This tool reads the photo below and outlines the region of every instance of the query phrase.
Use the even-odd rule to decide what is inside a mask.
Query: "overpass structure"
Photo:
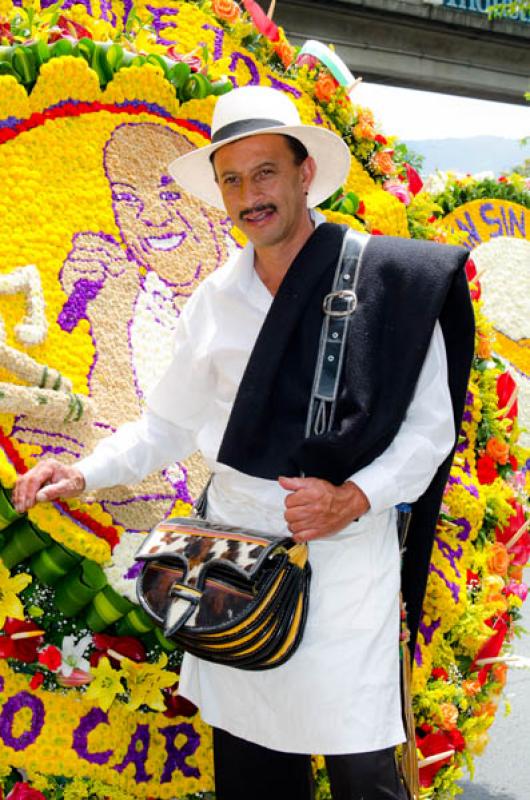
[[[293,43],[300,44],[309,38],[334,45],[355,76],[360,75],[368,81],[518,104],[524,104],[524,93],[530,91],[530,10],[520,11],[508,18],[490,20],[487,7],[495,0],[279,0],[274,20],[283,26]]]

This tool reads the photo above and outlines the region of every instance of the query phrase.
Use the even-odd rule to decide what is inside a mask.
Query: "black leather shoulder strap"
[[[357,286],[359,278],[363,250],[370,236],[348,229],[345,234],[343,243],[339,257],[331,291],[323,300],[323,309],[324,315],[312,391],[306,423],[306,437],[313,435],[320,435],[330,430],[333,424],[336,404],[350,320],[357,307]]]

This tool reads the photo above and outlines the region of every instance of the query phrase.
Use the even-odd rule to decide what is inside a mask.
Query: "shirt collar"
[[[251,302],[255,294],[256,284],[256,277],[254,267],[254,248],[251,243],[247,243],[236,257],[234,267],[237,272],[237,281],[239,290],[246,295]],[[314,223],[315,229],[321,224],[326,222],[326,217],[321,213],[314,209],[310,209],[309,213]]]

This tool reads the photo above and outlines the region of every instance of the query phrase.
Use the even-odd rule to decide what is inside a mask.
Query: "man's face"
[[[222,147],[214,155],[214,167],[216,176],[226,209],[231,219],[258,249],[273,246],[290,239],[307,221],[307,208],[306,195],[315,173],[315,164],[310,156],[301,165],[296,165],[294,155],[285,137],[277,134],[261,134],[242,139]]]
[[[197,200],[177,187],[167,170],[167,163],[193,148],[182,136],[153,123],[122,126],[115,131],[105,153],[105,166],[112,192],[112,200],[115,217],[124,241],[137,262],[150,267],[167,281],[181,288],[184,294],[190,293],[198,282],[218,265],[220,247],[215,238],[214,227],[222,215],[212,209],[205,210]]]

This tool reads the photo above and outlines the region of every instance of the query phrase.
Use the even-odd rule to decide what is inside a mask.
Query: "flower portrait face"
[[[151,123],[123,124],[115,129],[105,148],[104,167],[111,189],[114,215],[129,254],[138,264],[151,268],[180,294],[189,295],[200,281],[221,263],[226,255],[221,224],[223,215],[179,188],[169,174],[167,164],[194,148],[185,137],[164,126]]]

